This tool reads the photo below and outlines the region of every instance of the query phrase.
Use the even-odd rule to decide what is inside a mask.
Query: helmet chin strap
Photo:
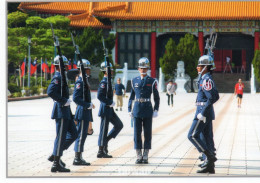
[[[203,69],[202,68],[201,72],[197,73],[199,74],[198,82],[199,82],[202,76],[202,74],[206,68],[208,66],[205,65]]]

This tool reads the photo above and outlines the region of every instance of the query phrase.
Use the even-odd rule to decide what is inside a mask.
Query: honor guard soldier
[[[219,99],[219,95],[211,74],[213,69],[215,69],[214,64],[213,58],[208,55],[204,55],[200,57],[198,63],[197,70],[199,74],[198,87],[198,93],[196,101],[196,105],[197,107],[195,116],[192,124],[188,134],[188,138],[197,149],[199,152],[203,153],[206,157],[205,163],[201,165],[202,169],[197,171],[197,173],[215,173],[215,167],[214,163],[217,159],[214,152],[215,148],[214,147],[213,135],[212,126],[212,122],[215,118],[214,110],[212,105]],[[204,141],[201,137],[202,134],[204,137]]]
[[[65,150],[74,142],[77,137],[77,131],[73,119],[70,107],[70,103],[73,102],[69,99],[69,95],[68,86],[66,89],[66,95],[62,98],[61,80],[61,76],[59,64],[60,60],[59,61],[60,56],[59,55],[54,58],[54,63],[56,71],[49,86],[48,85],[47,93],[54,101],[53,111],[52,112],[51,119],[55,119],[56,123],[56,138],[54,144],[53,154],[47,159],[50,161],[54,161],[52,168],[51,167],[51,172],[70,172],[70,170],[65,168],[65,164],[59,159],[63,154],[63,150]],[[66,65],[68,65],[68,61],[66,57],[62,56],[65,67],[67,69]]]
[[[119,133],[123,127],[123,123],[122,122],[114,111],[113,107],[114,107],[115,103],[113,100],[108,98],[107,95],[108,82],[107,67],[107,63],[106,61],[102,63],[101,64],[101,69],[99,69],[103,72],[104,76],[100,83],[98,90],[97,97],[100,102],[100,107],[98,115],[99,116],[101,117],[100,131],[98,141],[99,150],[97,156],[99,158],[112,158],[112,156],[108,154],[108,143],[111,139],[116,137]],[[109,133],[108,132],[109,122],[113,123],[113,127]],[[110,62],[110,67],[112,71],[112,65]]]
[[[76,139],[74,148],[75,154],[75,158],[73,162],[73,165],[85,165],[87,166],[91,164],[87,162],[82,158],[82,153],[84,150],[84,144],[87,137],[88,131],[89,123],[93,121],[92,116],[92,111],[95,107],[93,104],[88,102],[84,101],[83,96],[83,86],[82,71],[80,71],[80,75],[77,80],[75,84],[73,96],[73,100],[77,105],[76,111],[75,114],[75,121],[77,122],[76,126],[78,134],[77,139]],[[86,76],[86,77],[90,77],[91,66],[89,61],[85,59],[81,59],[85,70]],[[78,61],[77,66],[78,69],[80,69],[80,61]],[[88,90],[88,95],[91,95],[90,90]],[[86,80],[88,85],[89,89],[89,85],[88,80]]]
[[[128,111],[131,118],[134,118],[134,148],[136,149],[137,157],[136,164],[140,164],[143,163],[148,164],[148,157],[149,149],[151,149],[152,133],[152,118],[158,116],[158,112],[160,100],[159,94],[157,88],[157,81],[146,74],[150,66],[148,58],[143,57],[138,60],[138,69],[141,75],[131,80],[131,87],[132,85],[128,106]],[[142,127],[144,130],[144,147],[143,145],[141,136],[142,132]],[[155,104],[152,108],[151,98],[152,92],[153,94]],[[135,100],[134,106],[132,112],[132,102]],[[144,150],[142,155],[142,149]]]

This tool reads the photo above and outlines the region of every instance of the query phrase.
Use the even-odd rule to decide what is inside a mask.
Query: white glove
[[[133,116],[132,112],[128,112],[129,115],[132,119],[133,117]]]
[[[64,106],[69,106],[72,101],[70,100],[72,99],[68,99]]]
[[[93,109],[93,105],[94,104],[90,103],[90,107],[86,109]]]
[[[113,102],[110,106],[110,107],[114,107],[115,106],[115,102],[113,100]]]
[[[206,116],[205,118],[200,112],[197,116],[198,120],[200,120],[204,122],[205,124],[206,120]]]
[[[156,109],[153,113],[153,118],[159,117],[158,116],[158,111]]]

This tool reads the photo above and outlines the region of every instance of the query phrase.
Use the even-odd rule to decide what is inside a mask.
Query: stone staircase
[[[246,76],[245,74],[241,74],[233,73],[234,74],[228,73],[224,73],[226,74],[220,73],[213,73],[213,78],[217,87],[218,91],[221,93],[233,93],[234,91],[234,87],[237,82],[239,78],[241,78],[243,83],[244,83],[245,87],[244,89],[244,93],[250,93],[250,81],[247,81],[245,80]]]

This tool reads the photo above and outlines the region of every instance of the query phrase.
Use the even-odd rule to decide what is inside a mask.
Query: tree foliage
[[[21,63],[21,62],[28,53],[28,49],[29,45],[28,41],[28,37],[31,37],[30,52],[32,58],[39,57],[37,58],[43,57],[44,60],[46,57],[50,64],[51,60],[49,59],[54,57],[54,48],[52,34],[50,27],[50,23],[52,23],[54,28],[55,35],[59,36],[59,40],[61,47],[62,53],[69,58],[74,58],[74,49],[71,41],[69,29],[70,19],[59,15],[51,17],[45,18],[34,16],[29,17],[27,14],[18,11],[8,14],[8,63],[16,69]]]
[[[174,77],[175,72],[177,67],[177,62],[179,57],[178,56],[177,51],[176,47],[177,49],[176,43],[172,40],[174,39],[170,38],[165,47],[166,49],[165,53],[162,58],[159,59],[160,65],[162,69],[162,71],[165,75],[165,79],[168,80]]]
[[[255,76],[258,82],[260,82],[260,50],[256,50],[254,56],[252,63],[254,67],[254,70]]]
[[[103,32],[102,30],[96,31],[92,28],[90,27],[83,29],[83,33],[76,38],[76,43],[79,45],[82,58],[84,58],[88,59],[91,63],[93,65],[98,65],[102,62],[104,61],[104,52],[103,48],[102,39]],[[108,38],[105,39],[105,44],[109,54],[113,53],[111,52],[115,45],[115,37],[113,34],[109,34]]]
[[[175,74],[177,66],[177,62],[180,60],[184,61],[185,65],[185,72],[193,79],[197,76],[196,65],[197,67],[197,62],[200,56],[200,52],[198,44],[193,35],[189,34],[184,34],[186,35],[182,38],[181,38],[177,46],[176,45],[174,41],[170,38],[166,45],[166,52],[160,60],[160,65],[162,68],[162,70],[165,75],[165,79],[173,78]]]
[[[185,65],[185,72],[193,79],[197,77],[197,72],[196,68],[198,60],[200,56],[200,52],[199,47],[197,40],[195,40],[194,36],[190,34],[184,34],[186,35],[182,38],[181,38],[179,43],[177,46],[177,53],[182,61],[184,61]]]
[[[28,49],[29,45],[28,41],[28,37],[31,37],[30,52],[31,60],[36,57],[39,58],[43,57],[43,61],[47,58],[49,66],[51,62],[51,58],[54,58],[55,49],[53,43],[52,32],[50,28],[50,23],[52,23],[54,28],[55,35],[58,36],[62,53],[69,59],[70,57],[73,61],[75,55],[75,51],[72,42],[70,32],[70,20],[66,17],[60,15],[52,16],[47,18],[43,18],[36,16],[30,16],[22,12],[16,11],[8,14],[8,59],[9,69],[12,68],[13,69],[19,67],[26,54],[28,58]],[[98,32],[91,28],[85,28],[82,35],[78,35],[76,39],[76,44],[78,44],[83,58],[89,59],[92,65],[97,65],[104,60],[104,55],[102,43],[101,39],[103,31],[101,30]],[[111,33],[105,41],[110,54],[115,44],[115,36]]]

